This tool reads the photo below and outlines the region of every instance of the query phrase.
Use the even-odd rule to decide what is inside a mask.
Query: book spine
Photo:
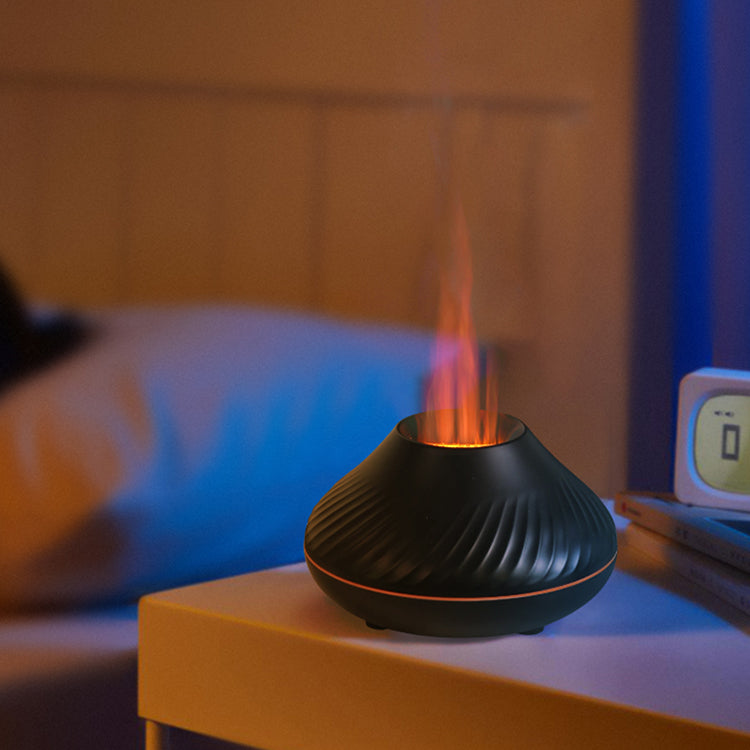
[[[615,512],[644,527],[650,529],[712,557],[746,572],[750,572],[750,555],[747,551],[728,542],[715,537],[646,503],[640,503],[637,496],[620,493],[615,497]]]
[[[674,570],[685,578],[699,585],[745,613],[750,615],[750,577],[730,566],[713,559],[699,552],[681,545],[645,528],[631,527],[626,530],[625,537],[627,543],[652,558]]]

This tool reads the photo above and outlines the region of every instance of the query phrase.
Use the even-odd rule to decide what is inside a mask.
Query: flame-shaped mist
[[[419,426],[419,440],[425,443],[453,447],[471,447],[497,444],[503,440],[499,423],[497,392],[497,369],[495,360],[489,354],[481,359],[471,310],[473,276],[471,250],[467,222],[461,203],[456,203],[451,230],[450,258],[440,277],[437,332],[433,350],[432,371],[426,394],[426,412]]]

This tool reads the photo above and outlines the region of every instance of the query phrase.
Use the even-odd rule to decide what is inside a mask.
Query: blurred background
[[[456,2],[254,2],[227,0],[99,2],[41,0],[0,5],[0,259],[28,299],[74,308],[152,304],[242,303],[288,308],[428,330],[434,326],[439,265],[450,230],[452,196],[465,206],[474,258],[474,314],[481,338],[501,353],[500,407],[522,419],[569,466],[602,495],[626,487],[669,489],[675,384],[684,370],[712,363],[748,367],[747,272],[716,270],[714,254],[748,253],[748,92],[740,91],[748,77],[748,9],[744,2],[637,2],[633,0],[548,0]],[[741,325],[737,340],[711,311],[717,298]],[[735,287],[736,300],[715,292],[718,277]],[[734,358],[714,355],[717,329]]]

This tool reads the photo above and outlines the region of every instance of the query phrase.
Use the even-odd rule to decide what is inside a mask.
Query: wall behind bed
[[[450,233],[452,194],[465,205],[475,260],[475,313],[480,333],[506,352],[501,405],[527,421],[557,454],[602,493],[620,488],[623,480],[630,256],[630,176],[634,23],[634,0],[491,2],[247,2],[243,0],[111,3],[44,1],[2,4],[0,16],[0,256],[29,296],[73,306],[222,301],[273,304],[343,316],[432,327],[435,316],[437,267]]]

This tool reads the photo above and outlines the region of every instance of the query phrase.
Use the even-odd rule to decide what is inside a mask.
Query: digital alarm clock
[[[750,512],[750,372],[713,368],[703,368],[685,376],[680,383],[675,463],[674,492],[678,500],[686,504]]]

